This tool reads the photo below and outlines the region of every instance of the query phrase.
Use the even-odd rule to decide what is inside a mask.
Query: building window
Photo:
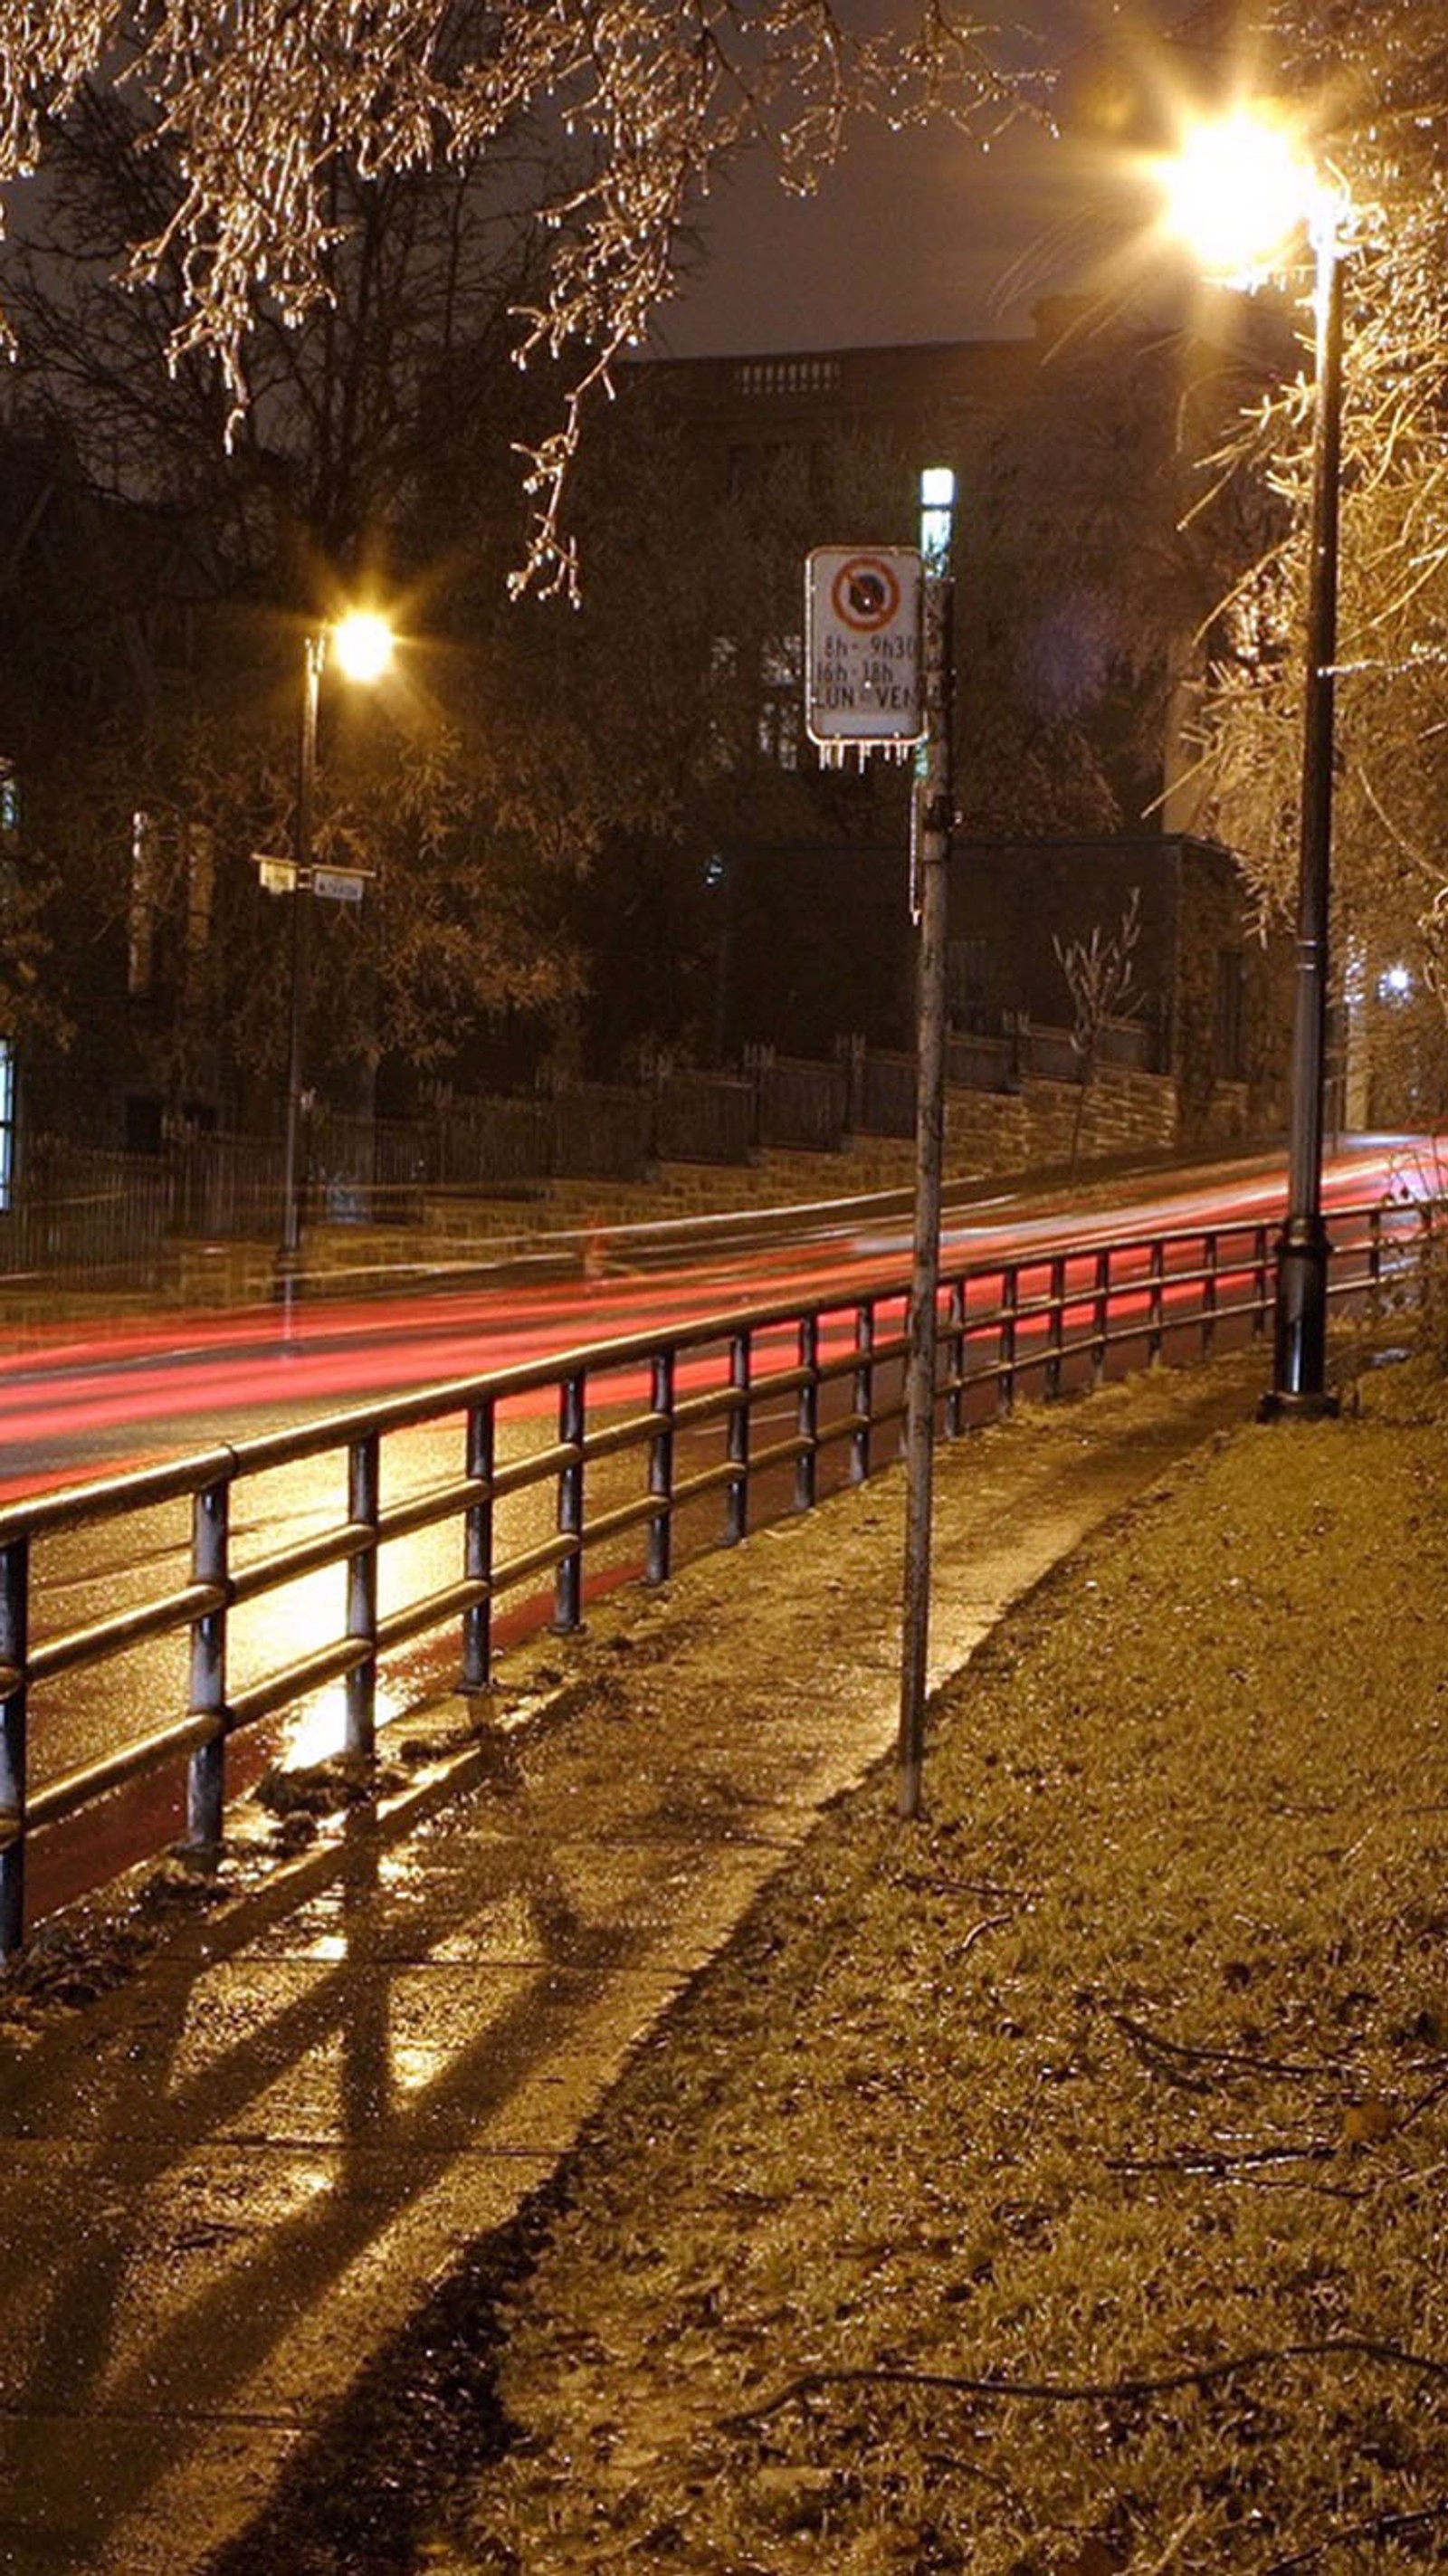
[[[15,1067],[13,1047],[8,1039],[0,1038],[0,1210],[8,1210],[12,1204],[15,1143]]]
[[[132,999],[150,999],[154,985],[156,934],[162,890],[160,836],[155,816],[139,808],[132,817],[131,867],[128,915],[128,959],[127,988]]]
[[[800,707],[797,699],[780,697],[762,700],[759,714],[757,739],[760,754],[785,770],[794,771],[800,767],[803,733]]]
[[[836,394],[840,385],[840,363],[838,358],[820,355],[766,357],[741,361],[735,370],[735,388],[744,397],[773,399],[785,396]]]
[[[795,633],[767,640],[760,653],[760,694],[757,735],[760,753],[790,771],[800,766],[803,737],[802,712],[803,661],[803,636]]]

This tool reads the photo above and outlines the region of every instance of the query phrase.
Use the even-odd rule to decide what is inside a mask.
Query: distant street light
[[[1315,257],[1316,372],[1297,907],[1297,962],[1291,1083],[1288,1206],[1277,1249],[1273,1377],[1263,1413],[1320,1415],[1337,1409],[1325,1381],[1329,1244],[1321,1208],[1328,969],[1341,443],[1343,317],[1338,198],[1301,155],[1284,124],[1244,109],[1194,130],[1161,173],[1171,227],[1195,250],[1207,271],[1229,283],[1246,284],[1266,276],[1293,235],[1306,226]]]
[[[373,611],[355,610],[304,637],[302,698],[288,977],[288,1056],[283,1181],[283,1227],[274,1265],[274,1294],[289,1311],[297,1299],[301,1269],[303,1176],[301,1145],[303,1124],[305,1019],[309,980],[318,707],[322,672],[330,657],[345,677],[368,686],[380,678],[390,662],[394,639],[387,621]]]
[[[345,677],[358,684],[372,685],[383,675],[391,661],[395,639],[388,621],[377,612],[354,609],[341,618],[330,631],[331,655]]]

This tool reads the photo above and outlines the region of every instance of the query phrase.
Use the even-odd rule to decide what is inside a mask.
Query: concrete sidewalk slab
[[[307,1860],[233,1902],[181,1920],[133,1977],[84,2010],[0,2035],[0,2221],[8,2254],[0,2294],[0,2562],[13,2575],[184,2576],[248,2526],[283,2468],[326,2428],[361,2371],[397,2338],[467,2250],[503,2227],[567,2151],[631,2054],[809,1831],[822,1805],[859,1781],[895,1734],[903,1491],[898,1471],[683,1571],[661,1595],[614,1595],[577,1641],[540,1640],[505,1663],[488,1743],[460,1754],[421,1798],[353,1810]],[[938,1455],[931,1673],[939,1682],[1062,1555],[1205,1437],[1247,1416],[1261,1371],[1251,1358],[1142,1381],[970,1436]]]

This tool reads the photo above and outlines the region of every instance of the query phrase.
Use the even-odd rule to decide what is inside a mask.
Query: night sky
[[[682,355],[1028,334],[1032,306],[1042,294],[1093,283],[1134,217],[1101,149],[1020,122],[988,148],[944,125],[899,136],[864,126],[813,200],[790,198],[763,163],[743,166],[702,208],[705,255],[661,320],[653,345],[659,353]],[[1115,0],[1032,0],[1018,57],[1064,63],[1071,88],[1092,79],[1103,58],[1134,48],[1134,27],[1179,22],[1185,0],[1138,0],[1130,10]]]
[[[1079,269],[1082,240],[1060,146],[1025,130],[1002,139],[985,156],[970,140],[943,130],[925,135],[862,135],[813,200],[791,199],[763,169],[718,190],[707,212],[707,259],[664,316],[658,343],[677,355],[994,336],[1029,328],[1029,307],[1039,294]]]

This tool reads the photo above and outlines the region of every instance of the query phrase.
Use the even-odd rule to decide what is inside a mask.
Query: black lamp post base
[[[1259,1409],[1259,1419],[1328,1417],[1339,1411],[1338,1401],[1326,1387],[1328,1237],[1320,1215],[1289,1216],[1278,1243],[1273,1382]]]
[[[1338,1417],[1342,1408],[1336,1394],[1324,1389],[1296,1392],[1273,1389],[1263,1395],[1257,1409],[1257,1420],[1265,1422],[1288,1418],[1305,1419],[1326,1419]]]

